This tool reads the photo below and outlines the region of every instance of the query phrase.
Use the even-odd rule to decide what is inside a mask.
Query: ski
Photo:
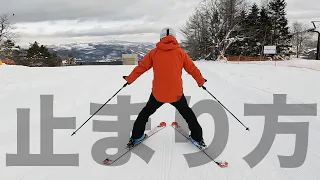
[[[193,143],[189,137],[189,134],[183,129],[181,127],[177,122],[172,122],[171,126],[178,132],[186,138],[188,139],[191,144],[195,146],[202,152],[206,155],[220,167],[223,168],[228,166],[228,162],[224,161],[218,161],[214,159],[209,155],[208,154],[207,152],[206,154],[206,149],[202,149]]]
[[[109,165],[113,164],[115,162],[129,152],[134,148],[136,147],[143,142],[149,138],[153,135],[160,131],[166,127],[166,123],[165,122],[161,122],[160,124],[153,128],[145,134],[146,136],[145,138],[136,144],[132,147],[128,149],[128,148],[126,148],[127,150],[123,153],[119,155],[120,156],[114,159],[110,159],[108,158],[103,161],[104,164]]]

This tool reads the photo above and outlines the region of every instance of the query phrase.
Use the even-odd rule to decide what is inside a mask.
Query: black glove
[[[127,81],[126,78],[128,76],[123,76],[123,79]],[[129,85],[130,85],[128,82],[126,83]]]
[[[206,87],[202,86],[200,87],[203,88],[205,91],[206,89]],[[208,82],[206,81],[208,80],[204,79],[205,82]]]

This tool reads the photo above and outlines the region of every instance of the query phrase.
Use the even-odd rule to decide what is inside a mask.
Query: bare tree
[[[226,23],[226,27],[229,29],[232,29],[237,23],[238,25],[238,18],[241,14],[241,12],[247,5],[245,0],[218,0],[216,1],[217,7],[222,17]]]
[[[189,20],[184,27],[180,29],[181,33],[183,34],[186,39],[186,46],[193,58],[197,58],[201,56],[201,54],[206,53],[204,52],[206,48],[207,47],[202,47],[204,43],[206,45],[205,41],[207,40],[206,37],[208,38],[208,34],[209,34],[207,27],[207,20],[204,15],[198,7],[195,12],[192,16],[190,16]]]
[[[230,46],[233,43],[242,38],[235,33],[237,29],[239,24],[243,19],[240,18],[241,12],[245,9],[247,4],[245,0],[202,0],[195,12],[190,18],[186,25],[181,30],[182,34],[185,36],[187,44],[194,53],[194,57],[199,58],[208,57],[215,58],[215,54],[216,55],[224,56],[226,51]]]
[[[0,43],[1,45],[3,41],[9,40],[13,41],[13,40],[16,36],[17,38],[16,33],[13,32],[14,27],[13,26],[11,20],[9,16],[5,14],[1,14],[3,15],[0,15]]]
[[[222,19],[222,23],[221,21],[220,24],[222,29],[218,31],[221,34],[218,39],[218,44],[220,55],[221,56],[225,56],[225,54],[228,48],[235,42],[242,39],[246,38],[236,32],[238,32],[240,23],[245,20],[240,16],[243,11],[247,11],[248,5],[247,1],[245,0],[216,0],[217,7],[216,5],[216,7],[220,15],[220,19]]]
[[[0,58],[12,58],[14,42],[14,40],[17,36],[17,34],[13,32],[14,28],[11,21],[10,17],[6,14],[2,14],[1,16],[0,14]],[[13,46],[9,46],[12,44],[13,44]],[[13,15],[14,17],[14,14]]]
[[[305,45],[306,42],[311,38],[311,34],[308,31],[308,26],[302,23],[296,21],[296,22],[293,23],[292,28],[292,35],[293,33],[292,42],[293,46],[295,47],[297,58],[299,58],[301,53],[303,52]]]

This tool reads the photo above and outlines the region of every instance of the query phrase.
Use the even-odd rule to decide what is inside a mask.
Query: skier
[[[202,129],[194,113],[188,104],[184,95],[183,90],[182,80],[181,78],[183,69],[193,77],[200,88],[208,80],[204,79],[199,69],[198,69],[185,51],[181,49],[179,44],[176,39],[176,32],[171,28],[163,28],[160,33],[160,42],[156,43],[156,48],[152,49],[139,63],[128,76],[122,76],[128,82],[126,83],[131,84],[140,76],[151,68],[153,68],[154,74],[152,92],[146,105],[139,114],[134,124],[131,137],[127,146],[127,148],[131,148],[146,137],[144,133],[146,124],[148,122],[148,118],[160,107],[165,103],[169,103],[174,106],[186,121],[191,132],[189,136],[194,144],[202,148],[207,148],[203,140]]]

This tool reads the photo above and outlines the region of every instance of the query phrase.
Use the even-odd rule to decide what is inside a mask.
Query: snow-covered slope
[[[238,62],[232,61],[234,62],[228,61],[228,63],[235,64],[240,64],[238,63],[245,64],[254,64],[261,65],[278,66],[282,66],[300,68],[313,70],[320,71],[320,61],[316,60],[310,60],[294,58],[292,60],[278,61],[254,61]]]
[[[264,117],[256,116],[244,116],[244,103],[264,104],[273,103],[273,94],[287,94],[287,103],[320,103],[320,72],[315,70],[284,66],[275,66],[270,64],[228,63],[199,61],[195,63],[208,81],[206,85],[207,89],[222,103],[246,125],[250,127],[251,131],[246,131],[240,123],[227,112],[229,127],[229,136],[226,147],[218,159],[229,161],[229,167],[224,169],[220,168],[212,162],[190,169],[184,155],[198,151],[188,143],[175,143],[175,129],[168,127],[143,143],[156,151],[148,164],[132,153],[129,161],[122,166],[110,167],[103,166],[95,162],[91,154],[94,143],[105,137],[117,136],[117,133],[93,132],[93,120],[116,121],[117,117],[107,116],[95,116],[73,136],[70,136],[75,129],[68,129],[54,130],[54,154],[79,154],[79,166],[6,166],[7,161],[6,154],[17,154],[17,108],[30,108],[30,154],[40,154],[40,95],[53,95],[53,117],[76,117],[76,129],[90,117],[90,103],[104,104],[110,97],[122,87],[125,82],[121,77],[130,73],[134,66],[90,66],[47,68],[36,68],[12,66],[0,66],[0,180],[86,180],[90,179],[99,180],[109,179],[170,180],[210,180],[214,179],[225,180],[260,180],[315,180],[320,179],[320,116],[287,116],[279,117],[279,122],[309,122],[309,130],[308,149],[306,159],[302,166],[295,168],[281,168],[278,155],[291,156],[294,152],[296,135],[277,135],[270,151],[262,161],[252,169],[243,158],[255,149],[263,134],[265,122]],[[124,88],[118,95],[123,96],[130,96],[132,103],[142,103],[147,101],[151,88],[153,74],[151,70],[139,78],[135,83]],[[185,96],[191,96],[190,102],[191,106],[203,100],[214,100],[207,92],[198,87],[192,77],[183,72]],[[176,111],[172,105],[165,104],[152,116],[150,122],[152,127],[164,120],[168,125],[175,120]],[[209,145],[214,137],[215,129],[215,123],[209,114],[202,114],[198,118],[203,129],[205,142]],[[115,104],[120,100],[115,97],[108,104]],[[308,112],[313,111],[319,113],[319,109],[305,108]],[[123,114],[134,108],[122,109]],[[112,154],[116,150],[112,149],[105,152]],[[111,129],[116,131],[120,127],[112,126]],[[132,115],[130,119],[134,120],[136,116]]]
[[[99,60],[108,61],[121,60],[123,54],[129,54],[131,53],[138,54],[138,59],[141,60],[147,52],[154,48],[155,44],[149,43],[137,42],[115,41],[107,41],[105,42],[81,43],[61,44],[57,45],[53,45],[47,46],[50,52],[54,52],[58,54],[63,56],[72,55],[78,60],[89,61],[95,61]]]

